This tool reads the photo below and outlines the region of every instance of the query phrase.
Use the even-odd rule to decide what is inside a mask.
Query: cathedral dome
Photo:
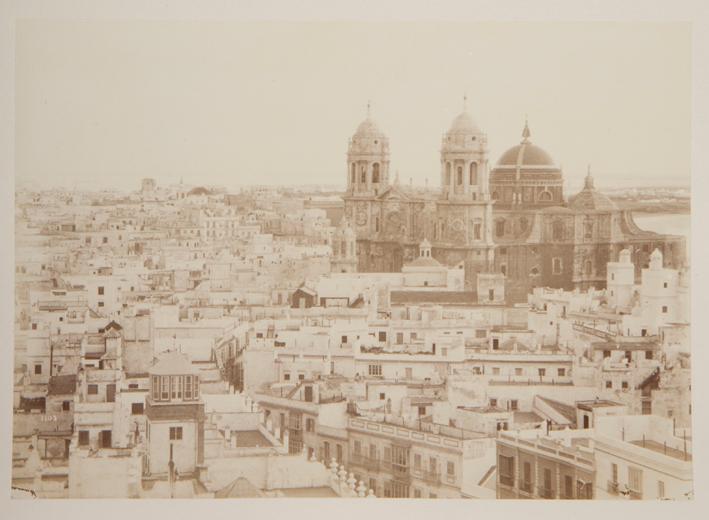
[[[550,154],[540,147],[531,143],[530,138],[531,134],[526,122],[523,132],[523,139],[520,144],[514,146],[503,153],[497,163],[497,167],[512,167],[516,168],[533,167],[537,168],[542,167],[552,170],[558,170]]]
[[[507,150],[500,158],[497,163],[498,166],[518,166],[522,167],[527,166],[545,166],[556,169],[554,162],[550,155],[543,149],[537,146],[527,142],[515,146]]]
[[[574,210],[613,211],[618,209],[617,205],[607,196],[596,190],[594,186],[593,179],[589,171],[586,177],[584,188],[569,200],[569,207]]]

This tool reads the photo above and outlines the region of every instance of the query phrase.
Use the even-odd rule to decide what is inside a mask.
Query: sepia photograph
[[[695,485],[694,441],[703,438],[694,419],[692,361],[698,338],[691,333],[693,293],[707,289],[692,283],[693,207],[693,25],[685,20],[410,19],[398,20],[171,17],[25,16],[13,21],[13,156],[8,203],[7,289],[7,408],[10,499],[245,499],[266,498],[533,501],[692,501],[705,490]]]

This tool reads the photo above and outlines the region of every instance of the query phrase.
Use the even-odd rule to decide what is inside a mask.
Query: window
[[[415,454],[414,455],[414,469],[417,470],[421,470],[421,455],[417,453]]]
[[[652,360],[653,358],[653,351],[649,350],[647,351],[645,351],[645,359]]]
[[[347,342],[348,337],[346,335],[342,335],[344,336],[341,336],[341,343],[346,344]]]
[[[492,301],[494,300],[494,289],[489,289],[488,292],[488,298],[491,302]],[[480,337],[485,337],[484,334],[484,330],[483,332],[483,336]]]
[[[627,390],[629,386],[627,381],[622,381],[621,385],[622,389]]]
[[[426,414],[426,407],[424,406],[418,406],[418,415],[421,416],[425,416]]]
[[[111,430],[103,430],[99,433],[99,437],[100,445],[103,448],[110,448],[112,445],[112,434]]]
[[[314,432],[315,430],[315,420],[311,418],[306,418],[306,422],[305,423],[307,432]]]
[[[505,232],[505,220],[503,219],[499,219],[495,222],[496,236],[500,237],[504,236]]]
[[[98,291],[98,295],[104,295],[104,288],[103,286],[99,286],[97,290]]]
[[[666,314],[668,311],[668,306],[662,306],[662,313]]]
[[[98,393],[98,385],[96,384],[89,384],[87,388],[87,393],[90,395],[97,395]]]
[[[628,485],[631,490],[631,498],[642,498],[642,491],[643,487],[642,478],[642,470],[631,466],[628,466]]]
[[[506,275],[507,273],[507,265],[505,264],[501,264],[500,267],[500,272],[502,275]]]
[[[290,373],[286,372],[285,374],[284,372],[284,381],[290,381]]]
[[[517,409],[518,411],[518,401],[517,399],[513,399],[509,401],[510,410],[516,411]]]
[[[41,375],[42,373],[42,365],[40,364],[35,364],[34,367],[34,371],[35,375]]]
[[[169,430],[169,439],[172,440],[182,440],[183,436],[183,431],[182,427],[170,427]]]
[[[403,342],[404,336],[402,332],[398,332],[396,335],[396,343],[399,344],[403,344]]]
[[[451,461],[448,461],[447,464],[447,475],[450,476],[455,476],[455,463]]]
[[[78,440],[79,446],[85,446],[89,445],[89,431],[87,430],[81,430],[79,431]]]
[[[469,169],[469,181],[470,185],[476,185],[477,183],[477,163],[475,162],[471,162]]]
[[[647,400],[643,400],[641,405],[642,407],[641,411],[642,415],[651,415],[652,413],[652,403],[649,399]]]
[[[354,445],[354,454],[359,456],[360,454],[361,456],[361,443],[359,440],[355,440]]]
[[[169,377],[165,376],[161,376],[160,378],[161,400],[169,400],[170,396],[169,391]]]
[[[37,330],[37,323],[32,323],[31,327],[33,331],[34,330]]]
[[[663,288],[668,288],[668,282],[664,282],[663,284]]]
[[[500,368],[498,367],[493,367],[492,370],[492,374],[495,375],[500,375]]]
[[[104,303],[103,301],[99,301],[98,303],[98,307],[104,307]]]
[[[184,379],[184,396],[185,400],[191,400],[192,398],[192,389],[193,385],[192,382],[193,376],[185,376]]]
[[[134,415],[142,415],[144,411],[144,404],[142,403],[132,403],[131,406],[131,414]]]
[[[382,366],[378,364],[374,365],[369,365],[368,368],[368,372],[370,376],[381,376],[382,374]]]
[[[457,183],[458,185],[462,185],[463,181],[462,167],[459,166],[457,169]]]
[[[612,381],[609,380],[605,382],[605,388],[608,389],[612,389]]]
[[[514,485],[514,457],[510,456],[499,455],[498,460],[499,458],[498,468],[499,466],[499,482],[504,485],[509,486]]]
[[[374,163],[372,167],[373,171],[372,176],[372,183],[376,183],[380,182],[380,168],[379,163]]]
[[[380,331],[378,334],[379,343],[380,342],[386,342],[386,332],[384,331]]]
[[[544,377],[546,375],[546,371],[545,368],[539,368],[538,370],[538,374],[540,377]]]
[[[384,393],[379,393],[379,399],[381,400],[385,400],[386,398],[386,394]]]
[[[298,375],[298,379],[299,381],[303,381],[305,379],[305,375],[303,373],[299,373]]]
[[[559,377],[564,377],[566,374],[566,369],[564,368],[558,368],[557,373]]]
[[[497,406],[497,399],[495,398],[490,398],[489,401],[489,405],[492,409],[493,408]]]
[[[478,338],[485,338],[486,336],[486,330],[484,329],[477,329],[475,333],[475,337]]]
[[[665,498],[665,485],[663,481],[658,481],[658,485],[657,490],[658,488],[657,494],[658,498],[663,499],[661,498]]]
[[[477,222],[475,222],[473,227],[474,237],[475,240],[480,240],[481,238],[481,224]]]
[[[422,496],[421,491],[422,490],[418,488],[414,488],[414,498],[421,498]]]
[[[523,369],[518,367],[519,368],[515,368],[515,375],[518,376],[522,376],[523,374]]]
[[[561,274],[562,272],[562,262],[561,258],[555,257],[552,261],[552,273],[556,275]]]
[[[71,403],[71,401],[68,401],[66,400],[62,402],[62,410],[65,411],[70,411]]]

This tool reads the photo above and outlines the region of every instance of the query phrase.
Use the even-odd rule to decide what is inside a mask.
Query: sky
[[[16,25],[16,182],[47,186],[138,189],[142,177],[155,177],[160,185],[177,182],[235,187],[252,184],[345,184],[347,142],[371,104],[373,117],[390,137],[392,174],[398,171],[402,183],[438,185],[440,139],[462,107],[464,93],[472,116],[488,136],[491,165],[508,148],[519,143],[526,116],[534,143],[547,150],[564,171],[567,189],[580,187],[590,163],[597,187],[654,184],[690,184],[691,38],[690,24],[594,22],[358,23],[344,22],[296,23],[184,21],[22,21]]]

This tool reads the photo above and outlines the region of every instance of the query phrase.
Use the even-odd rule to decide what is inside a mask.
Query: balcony
[[[361,467],[369,470],[370,471],[379,471],[380,467],[380,463],[379,459],[374,459],[364,456],[360,454],[353,454],[350,459],[350,463],[355,466]]]
[[[405,466],[397,464],[392,464],[392,474],[395,480],[407,484],[411,482],[411,475],[408,466]]]

